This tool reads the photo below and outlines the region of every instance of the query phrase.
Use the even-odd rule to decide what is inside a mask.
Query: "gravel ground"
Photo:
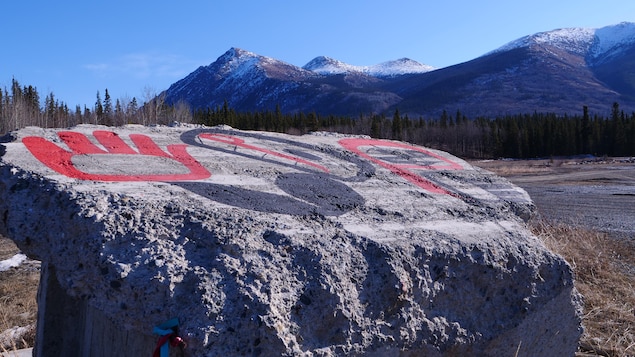
[[[495,161],[475,162],[476,165],[495,172],[507,178],[528,192],[536,205],[539,213],[545,218],[607,232],[617,237],[623,237],[635,240],[635,158],[616,158],[608,160],[549,160]]]

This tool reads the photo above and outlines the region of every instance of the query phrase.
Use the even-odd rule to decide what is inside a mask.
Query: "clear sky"
[[[179,1],[152,0],[66,1],[32,0],[4,2],[0,10],[0,25],[2,29],[0,57],[0,88],[9,88],[13,77],[23,85],[34,85],[43,99],[50,91],[74,111],[76,105],[94,107],[97,90],[103,95],[106,87],[113,100],[136,97],[141,104],[149,94],[160,92],[202,65],[209,65],[232,46],[301,66],[320,54],[354,65],[369,65],[405,57],[436,67],[443,67],[471,60],[522,36],[565,27],[586,27],[597,28],[622,22],[635,22],[635,0],[538,0],[528,1],[506,0],[322,0],[318,1],[286,0],[185,0]]]

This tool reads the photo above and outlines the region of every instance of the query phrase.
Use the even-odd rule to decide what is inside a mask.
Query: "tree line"
[[[309,113],[283,114],[280,110],[255,112],[236,112],[225,102],[223,106],[194,112],[194,122],[211,126],[224,124],[243,130],[277,131],[292,134],[302,134],[312,131],[331,131],[340,133],[369,135],[374,138],[399,140],[447,151],[458,156],[468,158],[541,158],[559,156],[587,155],[602,156],[635,156],[635,112],[628,114],[621,110],[618,103],[613,104],[611,113],[606,116],[597,114],[591,115],[586,106],[581,109],[581,113],[573,115],[562,115],[546,113],[512,114],[490,118],[481,117],[470,119],[459,111],[453,114],[444,111],[438,118],[412,118],[395,111],[391,118],[381,114],[361,115],[357,118]]]
[[[399,140],[447,151],[460,157],[471,158],[534,158],[588,154],[599,156],[635,156],[635,113],[626,113],[620,109],[618,103],[614,103],[610,113],[590,115],[587,107],[581,108],[581,113],[570,115],[539,113],[507,115],[490,118],[481,117],[469,118],[459,111],[452,113],[445,111],[437,117],[423,117],[411,118],[396,111],[390,116],[383,114],[361,114],[357,117],[324,115],[315,112],[283,113],[279,109],[250,112],[239,112],[230,107],[226,100],[222,106],[193,111],[185,104],[166,105],[164,95],[146,90],[142,104],[135,98],[121,98],[113,100],[107,89],[102,94],[97,91],[95,104],[91,108],[77,106],[71,109],[51,93],[45,96],[42,106],[36,87],[22,86],[14,79],[10,89],[0,89],[0,135],[26,126],[55,127],[68,127],[80,124],[97,124],[115,126],[127,124],[167,124],[173,121],[197,123],[212,126],[224,124],[243,130],[272,131],[298,135],[314,131],[330,131],[348,134],[367,135],[375,138]]]
[[[102,94],[97,90],[95,104],[91,107],[78,105],[71,109],[65,102],[59,100],[52,92],[46,95],[41,106],[41,97],[36,88],[30,85],[22,86],[17,80],[13,78],[10,88],[0,88],[0,134],[28,126],[51,127],[68,127],[80,124],[94,124],[116,126],[127,124],[166,124],[172,121],[189,122],[192,118],[191,112],[188,106],[183,104],[168,107],[164,102],[164,95],[156,93],[150,89],[145,89],[144,101],[140,103],[136,97],[113,99],[107,88]]]

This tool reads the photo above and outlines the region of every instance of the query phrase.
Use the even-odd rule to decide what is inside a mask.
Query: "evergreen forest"
[[[238,129],[282,132],[298,136],[313,131],[330,131],[348,134],[362,134],[377,138],[399,140],[446,151],[463,158],[544,158],[560,156],[590,155],[597,156],[635,156],[635,113],[626,113],[619,108],[619,103],[613,103],[611,113],[590,113],[586,107],[580,108],[580,113],[561,115],[540,112],[499,116],[492,118],[470,118],[458,111],[452,113],[445,111],[437,117],[423,118],[411,118],[396,111],[390,116],[381,114],[363,113],[356,117],[325,115],[313,113],[282,113],[279,108],[257,112],[239,112],[233,109],[225,102],[223,106],[194,111],[184,104],[166,105],[161,95],[148,96],[141,104],[134,98],[113,100],[106,88],[103,94],[97,92],[95,104],[92,108],[76,106],[73,110],[50,93],[45,97],[42,106],[40,95],[34,86],[22,86],[13,78],[11,88],[0,89],[0,135],[27,126],[52,127],[68,127],[80,124],[95,124],[113,126],[128,124],[140,124],[144,125],[167,124],[175,121],[213,126],[224,124]]]

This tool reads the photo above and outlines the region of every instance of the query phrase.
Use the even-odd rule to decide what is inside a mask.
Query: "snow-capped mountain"
[[[379,77],[391,77],[408,74],[423,73],[436,69],[431,66],[422,64],[416,61],[406,58],[402,58],[397,60],[384,62],[376,65],[368,66],[359,66],[351,65],[329,57],[323,56],[318,56],[301,68],[323,75],[332,75],[350,73],[362,73],[370,76]]]
[[[595,61],[605,60],[611,57],[618,56],[629,48],[635,45],[635,23],[627,23],[625,22],[614,26],[609,26],[595,30],[595,40],[593,45],[591,48],[591,54]]]
[[[635,44],[635,23],[624,22],[617,25],[609,26],[597,29],[587,28],[567,28],[538,33],[533,35],[526,36],[511,42],[489,53],[503,52],[534,45],[546,45],[558,48],[584,57],[593,64],[600,59],[605,59],[608,57],[618,55],[622,51]]]
[[[326,56],[320,56],[315,58],[309,62],[301,68],[323,75],[328,75],[341,74],[351,72],[362,72],[359,67],[353,66]]]
[[[166,100],[170,103],[184,101],[194,108],[200,108],[215,107],[227,101],[237,108],[247,106],[253,109],[264,107],[271,101],[277,102],[283,100],[283,94],[297,87],[301,84],[320,75],[281,61],[236,48],[231,48],[214,62],[208,66],[202,66],[186,77],[170,86],[166,93]]]
[[[429,66],[407,58],[402,58],[396,60],[384,62],[373,66],[364,67],[364,72],[370,75],[380,77],[392,77],[409,74],[424,73],[432,71],[436,69],[435,67]]]
[[[227,101],[231,106],[240,110],[255,110],[272,109],[278,106],[285,111],[315,111],[336,114],[347,114],[353,111],[362,112],[380,112],[399,101],[399,97],[393,93],[386,93],[379,89],[369,92],[369,88],[379,87],[385,78],[392,78],[408,74],[422,73],[433,68],[408,59],[403,59],[387,62],[374,66],[354,66],[326,57],[317,57],[302,68],[271,58],[236,48],[231,48],[210,65],[199,68],[186,77],[170,86],[166,93],[166,102],[172,104],[183,100],[195,109],[199,108],[216,107]]]
[[[595,35],[595,29],[579,28],[570,28],[566,29],[560,29],[547,32],[543,32],[532,35],[525,36],[509,43],[489,53],[506,52],[518,48],[528,47],[532,45],[541,45],[545,44],[556,47],[580,55],[587,55]]]
[[[437,115],[443,110],[458,110],[470,116],[494,116],[499,114],[544,112],[555,113],[581,113],[583,106],[587,106],[591,112],[606,115],[614,102],[618,102],[622,108],[628,111],[635,109],[635,41],[635,24],[623,23],[599,29],[572,28],[543,32],[523,37],[473,60],[424,74],[419,79],[417,83],[410,83],[404,98],[398,105],[400,112],[424,113]]]
[[[301,67],[233,47],[208,66],[200,67],[186,77],[172,85],[165,93],[168,105],[184,100],[194,109],[221,106],[225,100],[238,111],[271,110],[277,107],[286,112],[311,112],[356,116],[360,114],[381,113],[392,114],[395,109],[412,116],[437,116],[443,111],[454,112],[458,110],[470,117],[529,112],[579,113],[585,105],[593,112],[607,114],[613,103],[618,102],[623,110],[635,110],[635,23],[621,23],[597,29],[573,28],[548,31],[522,37],[471,61],[444,68],[436,69],[406,58],[370,66],[355,66],[324,56],[317,57]]]
[[[221,56],[213,65],[221,66],[217,73],[221,77],[225,77],[229,76],[241,78],[255,71],[262,74],[266,74],[267,77],[273,77],[280,76],[285,79],[296,80],[304,80],[313,76],[311,72],[279,60],[257,54],[237,48],[232,48]]]

